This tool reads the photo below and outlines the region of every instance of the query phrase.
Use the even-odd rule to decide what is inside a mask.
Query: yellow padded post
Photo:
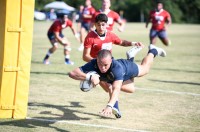
[[[28,95],[29,87],[30,72],[31,60],[32,44],[33,22],[34,16],[33,18],[34,10],[34,0],[0,0],[0,17],[1,15],[0,24],[1,22],[0,31],[0,89],[0,118],[19,118],[17,119],[25,118],[27,114]]]

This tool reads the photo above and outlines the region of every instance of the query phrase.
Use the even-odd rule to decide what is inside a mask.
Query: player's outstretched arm
[[[113,85],[112,83],[113,91],[111,94],[110,100],[109,100],[107,105],[106,106],[100,113],[102,116],[110,117],[112,114],[112,109],[115,103],[118,99],[122,84],[122,80],[117,80],[119,81],[114,81]]]
[[[144,45],[140,42],[133,42],[125,40],[122,40],[121,44],[120,45],[125,47],[130,46],[135,46],[144,47]]]
[[[69,72],[69,77],[76,80],[86,80],[86,74],[79,69],[81,68],[77,68],[73,70],[74,71]]]
[[[79,42],[80,42],[80,38],[79,35],[76,30],[74,26],[73,27],[72,25],[71,30],[73,33],[75,37],[78,41]]]
[[[98,74],[94,74],[88,73],[86,74],[79,69],[81,68],[77,68],[75,69],[69,73],[69,77],[76,80],[80,80],[85,81],[83,80],[91,81],[92,82],[94,86],[98,85],[100,81],[99,79],[99,75]]]

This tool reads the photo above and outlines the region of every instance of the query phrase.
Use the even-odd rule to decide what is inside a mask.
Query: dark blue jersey
[[[100,75],[100,79],[101,81],[105,81],[109,83],[112,83],[114,81],[121,80],[125,81],[137,76],[138,76],[138,72],[139,72],[137,64],[131,61],[132,60],[120,59],[116,60],[112,59],[112,61],[111,65],[109,69],[106,73],[101,73],[99,69],[97,64],[97,60],[95,58],[88,63],[81,67],[79,68],[85,73],[86,73],[90,71],[95,71]]]

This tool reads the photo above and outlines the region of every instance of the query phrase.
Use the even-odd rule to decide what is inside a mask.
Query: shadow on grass
[[[70,131],[59,128],[52,125],[50,125],[55,123],[53,122],[46,122],[35,120],[26,120],[28,119],[17,120],[13,119],[15,120],[0,122],[0,126],[12,126],[21,127],[25,129],[25,131],[29,131],[30,128],[30,131],[34,131],[34,129],[38,131],[40,129],[41,131],[45,131],[41,129],[45,128],[44,127],[48,128],[48,130],[50,129],[54,129],[54,131],[63,132],[70,132]],[[15,127],[16,131],[18,131],[17,127],[16,129]],[[41,128],[42,127],[44,128]]]
[[[200,73],[200,71],[192,71],[188,70],[176,69],[168,69],[156,68],[152,68],[152,70],[158,70],[171,71],[180,72],[193,73]]]
[[[153,81],[167,83],[171,83],[182,84],[195,85],[200,85],[200,83],[189,82],[179,81],[171,81],[159,80],[153,79],[149,79],[147,80]]]
[[[68,75],[70,73],[66,73],[62,72],[64,73],[52,72],[31,72],[31,74],[51,74],[64,75]]]
[[[53,129],[56,131],[63,132],[69,132],[69,131],[59,128],[52,124],[59,122],[65,121],[68,124],[72,124],[74,123],[70,121],[77,121],[81,120],[82,121],[87,120],[91,120],[91,118],[86,118],[78,116],[75,114],[77,113],[79,114],[90,115],[105,119],[114,119],[112,118],[107,118],[100,116],[100,115],[87,112],[83,112],[80,110],[72,110],[72,108],[77,108],[75,109],[83,108],[85,107],[79,104],[81,103],[77,102],[70,102],[70,104],[69,106],[63,105],[55,105],[53,104],[41,103],[32,102],[28,104],[29,109],[33,111],[34,109],[36,112],[39,111],[38,116],[35,116],[27,119],[17,120],[16,119],[10,120],[6,119],[5,121],[1,121],[0,124],[0,126],[13,126],[25,128],[30,128],[32,129],[37,128],[38,131],[38,128],[42,127],[50,129],[52,128]],[[61,111],[64,114],[56,114],[51,111],[54,109]],[[39,109],[43,109],[45,111],[37,110]]]
[[[33,117],[36,118],[41,118],[51,120],[51,119],[54,120],[90,120],[90,118],[85,118],[77,116],[76,113],[78,113],[87,115],[91,115],[101,117],[100,115],[87,112],[83,112],[80,110],[82,109],[78,110],[77,109],[81,108],[83,108],[85,107],[79,104],[81,103],[77,102],[70,102],[70,105],[69,106],[65,105],[58,105],[42,103],[30,103],[28,104],[29,108],[29,109],[40,108],[44,108],[44,111],[42,111],[38,114],[42,115],[39,117]],[[60,115],[62,114],[55,114],[51,112],[53,111],[46,111],[49,109],[51,110],[54,109],[61,111],[64,114]],[[70,108],[76,108],[76,109],[76,110],[72,109]],[[54,117],[51,117],[52,116]]]

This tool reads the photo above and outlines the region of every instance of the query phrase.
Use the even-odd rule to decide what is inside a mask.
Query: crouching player
[[[68,19],[68,16],[64,14],[62,14],[58,16],[58,19],[54,21],[54,22],[49,29],[47,34],[48,38],[50,41],[52,46],[48,51],[43,61],[44,64],[50,64],[49,59],[50,56],[55,52],[58,47],[59,42],[62,46],[64,46],[65,63],[65,64],[72,65],[75,63],[71,61],[70,60],[70,50],[71,52],[70,42],[66,39],[62,33],[62,30],[65,28],[70,27],[73,33],[78,40],[78,34],[77,34],[75,29],[72,24],[72,21]]]

